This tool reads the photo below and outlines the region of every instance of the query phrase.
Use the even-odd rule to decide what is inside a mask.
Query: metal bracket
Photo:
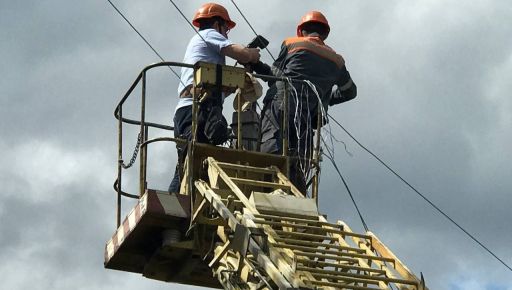
[[[201,87],[215,87],[220,84],[223,88],[237,89],[235,88],[244,88],[245,82],[245,69],[243,68],[221,65],[223,66],[217,66],[216,64],[203,62],[199,62],[195,64],[196,69],[195,74],[196,86]]]

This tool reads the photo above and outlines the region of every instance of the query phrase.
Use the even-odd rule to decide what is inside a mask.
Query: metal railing
[[[146,66],[139,74],[128,90],[124,95],[116,107],[114,113],[115,118],[118,120],[118,155],[117,178],[114,184],[114,188],[117,193],[117,208],[116,213],[117,227],[121,222],[121,204],[122,196],[133,198],[137,198],[142,195],[146,187],[147,161],[147,145],[154,142],[161,141],[184,142],[184,140],[169,137],[163,138],[159,138],[152,140],[148,140],[149,127],[172,131],[174,128],[170,126],[146,121],[145,117],[147,72],[154,68],[166,66],[194,68],[194,65],[176,62],[161,62]],[[129,165],[124,167],[123,154],[123,123],[140,126],[139,136],[134,155]],[[140,164],[139,165],[139,196],[127,193],[122,190],[122,170],[126,167],[131,167],[136,156],[137,151],[139,151]],[[123,105],[139,84],[141,82],[141,101],[140,120],[135,120],[123,117]]]
[[[148,140],[149,131],[149,127],[171,131],[175,129],[171,126],[146,121],[146,94],[147,72],[154,68],[166,66],[181,67],[190,68],[194,69],[193,95],[193,113],[192,132],[195,132],[194,128],[196,127],[199,101],[198,100],[201,94],[196,95],[195,81],[195,71],[198,67],[195,65],[177,62],[161,62],[152,64],[147,66],[140,72],[135,80],[119,102],[114,111],[114,115],[118,122],[118,151],[117,178],[114,184],[114,189],[117,193],[117,208],[116,215],[117,225],[119,228],[121,221],[121,209],[122,197],[135,198],[142,196],[147,188],[147,153],[148,145],[152,143],[164,141],[185,144],[189,141],[183,139],[168,137],[161,137]],[[289,130],[288,125],[288,82],[305,82],[300,80],[291,80],[286,78],[266,75],[252,74],[255,77],[267,81],[283,81],[285,85],[284,88],[284,109],[282,124],[282,155],[286,157],[288,169],[290,160],[293,157],[288,156],[288,134]],[[124,164],[123,155],[123,123],[140,126],[139,135],[134,153],[128,165]],[[139,196],[122,191],[122,175],[123,169],[127,169],[133,165],[137,156],[137,152],[139,156]],[[136,120],[124,117],[123,114],[123,106],[135,89],[141,83],[141,90],[140,119]],[[317,135],[314,154],[312,160],[312,168],[316,169],[313,177],[312,196],[318,203],[318,186],[320,167],[320,134],[321,130],[317,130]],[[318,124],[321,124],[321,108],[322,104],[319,102]],[[241,136],[241,131],[238,129],[238,144],[240,144]],[[191,164],[193,156],[189,156],[189,164]],[[193,136],[192,145],[195,143],[195,136]],[[240,121],[237,126],[241,127]],[[240,106],[238,110],[240,113]]]

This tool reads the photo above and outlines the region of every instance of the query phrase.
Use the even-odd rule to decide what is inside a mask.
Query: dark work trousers
[[[187,106],[178,109],[175,114],[173,119],[174,123],[174,138],[181,138],[190,141],[192,140],[192,106]],[[187,144],[181,145],[177,144],[178,161],[176,167],[174,176],[170,184],[169,188],[169,192],[174,193],[179,192],[181,181],[181,169],[184,163],[187,152]],[[207,138],[204,134],[204,122],[198,122],[197,132],[197,141],[203,143],[207,142]]]
[[[310,160],[312,156],[313,140],[312,116],[310,112],[306,110],[296,110],[295,102],[290,102],[288,118],[288,156],[291,156],[289,175],[290,180],[303,194],[307,195],[307,174],[311,168]],[[283,133],[282,126],[283,116],[282,101],[277,98],[274,98],[265,104],[262,111],[261,146],[261,152],[275,154],[282,154],[283,138]]]
[[[222,111],[222,105],[220,95],[215,95],[218,97],[211,97],[200,104],[198,110],[198,117],[196,141],[200,143],[212,143],[205,134],[205,126],[208,120],[207,119],[212,117],[208,114],[213,107],[219,107]],[[175,114],[173,121],[174,121],[174,137],[184,139],[188,141],[192,141],[192,106],[187,106],[178,109]],[[187,144],[181,145],[176,145],[178,156],[178,163],[177,163],[174,176],[169,186],[169,192],[176,193],[180,191],[181,179],[183,166],[187,152]]]

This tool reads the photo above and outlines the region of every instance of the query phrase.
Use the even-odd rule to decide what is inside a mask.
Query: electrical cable
[[[330,146],[333,147],[334,147],[334,142],[339,143],[341,143],[343,146],[345,151],[348,156],[353,157],[353,153],[348,150],[347,144],[343,141],[339,140],[334,136],[332,132],[327,130],[322,127],[322,131],[323,131],[330,136],[331,142]]]
[[[335,161],[334,160],[331,155],[332,153],[328,150],[329,154],[323,153],[323,155],[327,157],[331,162],[337,172],[345,187],[355,207],[363,226],[367,233],[369,229],[362,214],[348,185]],[[325,146],[327,146],[324,139],[322,137],[322,142],[323,142]]]
[[[204,42],[208,47],[209,43],[201,36],[199,32],[194,26],[188,19],[181,10],[175,3],[173,0],[169,0],[172,4],[178,11],[185,20],[189,25],[195,32]]]
[[[234,1],[235,0],[231,0],[232,3],[241,15],[245,21],[251,29],[255,35],[256,36],[258,36],[258,34],[248,20],[237,5]],[[265,47],[266,50],[272,58],[274,62],[276,60],[275,58],[269,50],[268,47]]]
[[[110,4],[116,11],[129,25],[140,37],[152,50],[162,61],[166,61],[163,58],[154,48],[147,40],[132,24],[123,14],[110,0],[107,0]],[[170,66],[168,66],[168,67],[174,74],[183,85],[184,85],[178,73]]]
[[[479,245],[486,251],[507,268],[512,272],[512,267],[507,264],[492,251],[486,246],[456,222],[431,201],[427,197],[421,193],[414,187],[383,161],[377,156],[363,145],[335,119],[330,115],[328,115],[331,119],[333,121],[350,137],[362,148],[371,155],[390,171],[398,178],[417,194],[438,212],[442,215],[463,232],[471,239]]]

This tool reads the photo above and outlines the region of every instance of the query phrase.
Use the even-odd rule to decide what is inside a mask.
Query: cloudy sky
[[[294,33],[296,24],[301,15],[312,9],[323,11],[331,22],[331,35],[326,42],[345,57],[347,66],[359,88],[358,99],[330,109],[330,113],[364,144],[507,263],[512,265],[512,169],[512,98],[512,2],[503,0],[447,1],[436,0],[412,1],[312,1],[238,0],[238,4],[258,32],[271,40],[270,49],[277,56],[281,41]],[[143,66],[159,60],[106,1],[29,1],[1,1],[0,6],[0,117],[0,150],[4,152],[0,166],[0,186],[3,192],[0,207],[0,273],[2,289],[197,289],[148,280],[139,275],[103,269],[103,246],[115,229],[115,196],[112,186],[116,173],[117,130],[112,110]],[[336,143],[336,157],[369,226],[415,273],[423,272],[430,289],[512,289],[512,273],[451,224],[365,152],[342,131],[333,125],[332,133],[347,145],[348,155],[342,143]],[[166,60],[181,61],[188,39],[194,34],[168,0],[148,1],[112,0],[146,37]],[[361,233],[362,227],[346,192],[329,164],[324,161],[320,207],[330,221],[343,220]],[[149,74],[148,97],[148,120],[170,125],[175,104],[177,80],[166,68]],[[166,189],[175,159],[173,147],[166,144],[154,147],[149,180],[151,187]],[[238,25],[229,35],[235,42],[246,43],[254,36],[229,0],[218,1],[225,5]],[[203,1],[178,0],[178,4],[189,18]],[[127,129],[124,159],[129,159],[137,131]],[[125,187],[135,191],[136,175],[126,174]],[[125,110],[126,114],[136,116],[138,102],[132,101]],[[263,60],[269,62],[271,57],[263,51]],[[153,136],[169,134],[155,131]],[[133,204],[127,200],[126,210]]]

